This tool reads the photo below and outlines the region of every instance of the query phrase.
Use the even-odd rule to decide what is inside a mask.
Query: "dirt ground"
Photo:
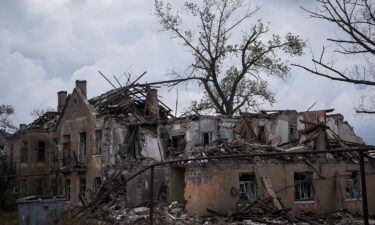
[[[0,211],[0,220],[2,225],[18,225],[18,212],[16,211],[8,212],[10,211]]]

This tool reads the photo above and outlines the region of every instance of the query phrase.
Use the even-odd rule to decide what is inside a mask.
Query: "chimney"
[[[87,81],[85,80],[76,80],[76,88],[78,88],[82,93],[85,97],[86,99],[87,97]]]
[[[59,91],[58,93],[57,91],[58,99],[57,112],[60,113],[61,113],[64,107],[67,97],[67,91]]]
[[[19,127],[20,130],[24,130],[26,128],[26,124],[20,124]]]
[[[159,119],[159,104],[158,100],[157,89],[155,89],[147,88],[147,92],[145,108],[145,116],[149,117],[151,119]]]

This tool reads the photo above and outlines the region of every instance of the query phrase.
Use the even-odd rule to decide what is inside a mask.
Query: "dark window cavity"
[[[69,164],[71,157],[71,148],[70,135],[64,135],[63,138],[63,166],[67,166]]]
[[[311,172],[295,172],[294,175],[294,179],[295,197],[295,201],[309,201],[314,200],[313,181],[313,173]]]
[[[65,179],[65,183],[64,188],[65,196],[66,200],[70,201],[68,200],[70,200],[71,192],[71,186],[70,179]]]
[[[85,164],[86,162],[86,134],[87,133],[83,132],[79,134],[79,161],[81,164]]]
[[[80,184],[79,195],[83,195],[81,196],[85,197],[86,187],[86,179],[84,178],[80,178]]]
[[[94,193],[98,192],[101,186],[102,182],[100,177],[95,177],[94,180],[94,188],[93,186]]]
[[[38,142],[37,157],[37,161],[45,161],[45,141],[40,141]]]
[[[253,173],[244,173],[239,175],[239,181],[240,195],[240,199],[243,201],[248,201],[252,202],[256,200],[259,196],[259,190],[255,174]]]
[[[99,155],[101,154],[101,144],[102,134],[102,130],[95,130],[95,150],[94,154]]]
[[[346,199],[349,200],[361,199],[361,194],[362,196],[361,190],[361,186],[360,175],[358,171],[346,171]]]
[[[212,142],[213,137],[213,133],[211,132],[204,132],[200,134],[202,135],[201,136],[202,144],[205,145],[206,145]]]
[[[27,163],[28,155],[28,142],[26,141],[22,141],[21,154],[21,162],[23,163]]]

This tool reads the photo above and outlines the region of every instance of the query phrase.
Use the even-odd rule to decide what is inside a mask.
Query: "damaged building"
[[[142,214],[150,212],[138,206],[171,205],[161,213],[171,220],[178,221],[184,214],[186,219],[217,215],[243,219],[253,219],[260,215],[276,215],[281,218],[299,220],[301,211],[319,214],[345,210],[351,213],[362,213],[362,193],[358,152],[336,152],[337,149],[353,149],[369,147],[357,136],[341,114],[335,114],[333,109],[299,112],[292,110],[274,110],[255,113],[242,113],[236,116],[207,116],[194,114],[177,117],[173,116],[170,109],[158,99],[157,90],[149,85],[139,84],[116,88],[92,99],[87,99],[87,82],[77,80],[75,88],[69,96],[66,92],[58,92],[58,113],[46,114],[15,134],[8,140],[8,148],[15,149],[8,154],[8,159],[17,161],[17,176],[23,168],[31,172],[37,167],[50,173],[42,184],[50,187],[50,192],[65,196],[66,204],[74,208],[74,214],[87,218],[94,217],[110,222],[125,220],[132,222],[144,218]],[[375,189],[373,153],[365,153],[365,165],[368,191]],[[375,215],[375,192],[368,192],[369,214]],[[41,140],[45,142],[45,168],[38,160]],[[18,178],[19,188],[24,190],[23,178]],[[36,187],[32,182],[28,180],[25,185]],[[172,208],[178,205],[182,207],[183,211]],[[25,159],[28,163],[36,160],[35,164],[25,164]],[[306,155],[302,152],[318,152]]]
[[[56,135],[58,140],[59,172],[59,193],[65,194],[67,200],[73,205],[78,205],[85,199],[93,197],[100,188],[104,178],[116,176],[123,177],[128,174],[116,174],[123,167],[141,168],[140,159],[164,160],[165,145],[160,124],[168,119],[170,110],[159,105],[156,89],[146,88],[134,88],[128,91],[126,87],[112,90],[100,96],[87,100],[87,93],[86,81],[76,81],[76,86],[67,99],[56,127]],[[142,202],[143,198],[137,201]],[[140,196],[135,194],[130,196]]]
[[[163,157],[137,158],[138,166],[132,167],[128,160],[120,164],[116,163],[112,175],[107,177],[98,193],[78,213],[89,211],[86,217],[94,215],[113,222],[127,218],[129,222],[141,218],[136,212],[125,210],[137,206],[150,204],[150,198],[158,202],[175,202],[185,208],[187,214],[196,218],[215,215],[225,216],[234,214],[243,218],[252,218],[260,215],[250,210],[262,208],[261,213],[283,212],[287,220],[302,212],[308,212],[320,214],[346,210],[351,213],[362,213],[362,198],[358,152],[331,153],[304,155],[277,155],[277,153],[346,149],[366,147],[362,139],[355,134],[352,127],[346,122],[341,114],[333,114],[334,109],[300,112],[293,110],[285,110],[263,111],[259,113],[244,113],[236,117],[194,115],[171,119],[158,123],[160,139],[164,140]],[[367,190],[373,190],[375,183],[372,178],[375,171],[372,154],[366,154],[366,164]],[[375,215],[375,193],[368,192],[369,213]],[[150,176],[149,169],[139,175],[138,171],[149,165],[149,160],[156,162],[155,175]],[[261,157],[261,154],[276,153],[271,157]],[[266,211],[265,207],[264,198],[271,205]],[[245,157],[244,154],[260,154],[259,156]],[[169,214],[171,218],[180,219],[175,215]],[[124,138],[125,145],[131,141]],[[153,194],[149,196],[151,187]],[[147,145],[147,141],[142,145]]]
[[[13,134],[7,137],[8,155],[8,164],[14,166],[14,175],[16,176],[10,178],[14,184],[14,194],[19,197],[23,197],[33,195],[50,195],[57,194],[56,178],[56,174],[52,174],[54,170],[53,166],[56,156],[54,155],[55,151],[56,141],[54,137],[54,129],[59,116],[59,112],[45,112],[45,113],[29,124],[20,124],[19,130]]]
[[[223,213],[236,211],[237,204],[242,201],[254,201],[261,195],[262,184],[267,183],[272,184],[273,189],[285,207],[297,210],[306,210],[318,212],[328,212],[343,209],[349,209],[354,212],[360,212],[362,206],[358,159],[358,154],[348,153],[340,155],[326,153],[309,156],[282,156],[263,158],[258,157],[250,158],[219,159],[188,164],[181,168],[176,169],[174,173],[178,173],[184,178],[170,180],[170,194],[178,201],[186,202],[186,209],[190,214],[202,216],[211,214],[209,209]],[[364,146],[363,140],[354,133],[352,127],[344,120],[342,114],[327,114],[334,110],[326,110],[306,112],[297,112],[292,109],[282,111],[263,112],[259,114],[244,113],[238,118],[214,117],[198,117],[174,121],[169,130],[170,138],[174,140],[171,152],[180,153],[179,157],[207,157],[234,154],[319,150],[332,149],[340,147],[347,148]],[[375,193],[368,193],[371,214],[375,214]],[[373,165],[367,164],[366,169],[369,178],[373,175],[374,169]],[[369,190],[375,186],[373,179],[368,179]],[[179,143],[184,143],[185,147],[181,152]],[[176,186],[185,188],[173,188]]]

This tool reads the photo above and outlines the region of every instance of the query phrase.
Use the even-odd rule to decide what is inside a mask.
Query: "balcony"
[[[4,162],[0,162],[0,174],[1,176],[8,175],[16,175],[16,163],[10,163]]]
[[[86,158],[78,158],[76,159],[72,157],[66,157],[61,160],[59,160],[57,165],[54,166],[54,168],[58,168],[61,172],[71,172],[75,171],[77,172],[82,171],[86,171],[87,166],[86,165]]]

